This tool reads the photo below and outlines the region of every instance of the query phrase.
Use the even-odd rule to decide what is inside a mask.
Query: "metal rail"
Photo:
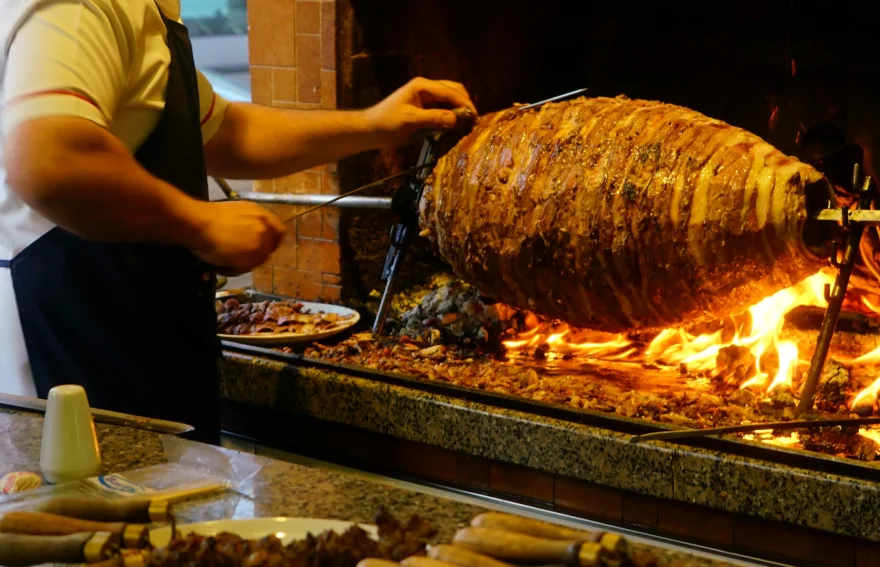
[[[331,206],[339,208],[373,209],[390,210],[392,201],[391,197],[354,196],[346,196],[339,199],[334,195],[310,194],[283,194],[252,192],[238,193],[238,198],[242,200],[263,203],[279,204],[301,206]]]

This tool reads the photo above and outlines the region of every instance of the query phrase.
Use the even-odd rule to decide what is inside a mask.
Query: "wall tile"
[[[297,256],[298,240],[294,229],[288,225],[287,230],[279,246],[270,258],[269,262],[274,266],[278,266],[288,268],[297,268]]]
[[[323,285],[321,299],[328,302],[341,302],[341,286],[337,285],[330,285],[327,284]]]
[[[273,289],[273,265],[266,265],[260,266],[252,270],[252,278],[253,284],[256,290],[263,293],[271,293]]]
[[[319,1],[309,0],[296,0],[295,23],[296,34],[317,34],[321,33],[321,6]]]
[[[658,524],[658,500],[634,494],[623,493],[622,518],[623,522],[627,524],[632,524],[639,527],[655,530]]]
[[[338,274],[341,272],[341,253],[339,243],[334,241],[323,241],[318,241],[318,253],[320,257],[321,264],[321,270],[323,273]]]
[[[731,548],[733,544],[733,517],[723,513],[675,502],[663,502],[659,504],[658,517],[658,530],[665,535],[671,535],[685,539],[724,548]]]
[[[321,178],[322,174],[311,171],[301,171],[291,175],[275,180],[275,193],[288,193],[311,194],[321,193]]]
[[[459,453],[457,465],[457,482],[466,486],[484,489],[488,489],[490,484],[490,461],[477,457]]]
[[[314,272],[310,272],[285,268],[276,266],[274,269],[274,292],[292,298],[309,301],[320,299],[322,292],[322,285],[320,282],[320,274]]]
[[[297,85],[296,80],[297,72],[295,68],[275,67],[272,70],[272,102],[287,101],[291,102],[296,101],[297,91]]]
[[[814,562],[823,567],[852,567],[856,565],[855,548],[855,541],[850,538],[830,534],[818,533],[813,536],[814,558]],[[880,565],[879,560],[876,565]]]
[[[323,211],[319,210],[301,216],[296,219],[297,227],[297,233],[298,237],[313,238],[322,238],[323,231],[322,212]]]
[[[446,482],[454,482],[456,478],[456,456],[454,452],[429,445],[402,440],[395,440],[392,444],[389,464],[396,470],[414,477]]]
[[[336,7],[334,3],[321,3],[321,65],[322,69],[331,70],[336,70]]]
[[[321,71],[320,48],[320,38],[315,35],[296,35],[297,49],[296,58],[298,93],[297,101],[317,103],[321,102]]]
[[[319,274],[323,272],[322,267],[322,260],[320,254],[319,241],[300,237],[298,241],[298,253],[297,260],[299,269],[318,273]]]
[[[303,110],[309,110],[320,109],[321,107],[320,102],[310,103],[295,102],[285,101],[277,101],[273,106],[277,108],[283,108]]]
[[[616,489],[592,484],[577,480],[557,476],[555,480],[555,487],[554,502],[557,510],[571,512],[589,518],[619,524],[622,519],[622,492]]]
[[[335,209],[325,209],[321,212],[322,224],[322,230],[321,237],[324,239],[338,241],[339,227],[339,211]]]
[[[855,567],[875,567],[880,566],[880,544],[871,542],[863,542],[861,541],[856,543],[856,548]]]
[[[736,550],[771,557],[809,561],[813,559],[813,544],[812,539],[808,532],[793,527],[746,518],[737,518],[734,523],[734,546]]]
[[[335,168],[331,169],[329,167],[322,177],[322,184],[321,193],[333,195],[339,194],[338,174]]]
[[[296,66],[295,29],[294,25],[295,11],[295,0],[250,0],[248,7],[250,64],[255,65],[284,66]]]
[[[256,104],[270,106],[273,98],[272,89],[272,68],[268,67],[264,67],[252,66],[250,76],[252,95],[252,101]]]
[[[327,109],[329,110],[336,109],[337,94],[336,79],[336,71],[321,70],[321,105],[323,109]]]
[[[553,503],[553,476],[548,473],[498,462],[493,462],[490,467],[490,489],[502,492],[522,496],[549,503]]]

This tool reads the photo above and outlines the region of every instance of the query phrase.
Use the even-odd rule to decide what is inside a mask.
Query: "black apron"
[[[189,423],[197,429],[186,437],[218,445],[219,441],[219,362],[221,356],[214,309],[215,278],[209,266],[202,264],[186,249],[164,245],[107,243],[85,240],[57,226],[3,265],[10,267],[25,343],[38,395],[44,399],[52,387],[63,384],[77,384],[85,387],[91,407]],[[197,199],[208,200],[208,187],[201,131],[197,75],[186,27],[164,17],[171,56],[165,106],[156,128],[134,155],[137,161],[149,172]]]

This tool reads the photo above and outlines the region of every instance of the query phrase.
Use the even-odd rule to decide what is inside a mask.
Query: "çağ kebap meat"
[[[808,194],[831,195],[829,183],[816,169],[782,153],[754,134],[682,107],[657,102],[619,98],[581,98],[528,110],[513,108],[482,117],[473,130],[435,165],[420,206],[420,227],[457,275],[493,299],[580,327],[613,332],[652,329],[716,319],[744,311],[750,305],[817,272],[827,261],[804,242]]]

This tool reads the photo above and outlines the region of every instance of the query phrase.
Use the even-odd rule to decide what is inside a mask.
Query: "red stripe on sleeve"
[[[47,90],[24,94],[14,98],[7,102],[7,105],[10,105],[24,101],[24,100],[41,96],[59,95],[72,96],[88,103],[96,108],[100,109],[94,101],[85,95],[75,91],[60,89],[53,89],[51,90]]]
[[[211,103],[207,113],[201,121],[200,126],[204,126],[211,117],[213,113],[215,107],[216,99],[216,92],[212,97]]]

